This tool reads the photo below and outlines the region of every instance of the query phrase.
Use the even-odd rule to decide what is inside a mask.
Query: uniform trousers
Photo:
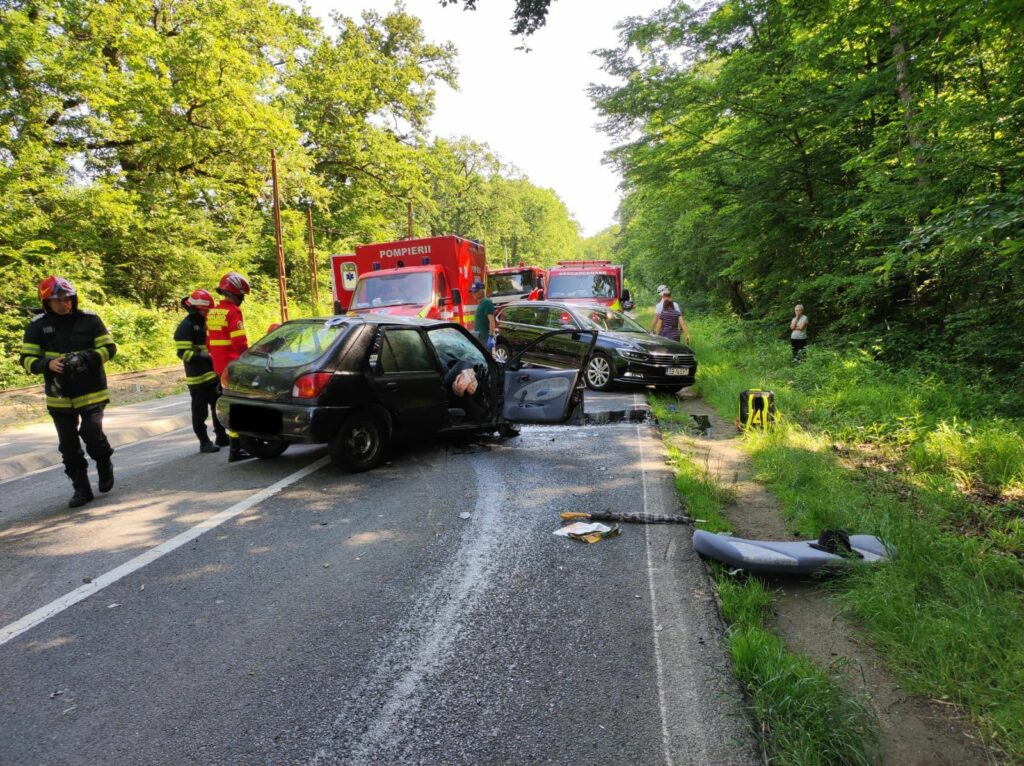
[[[87,470],[88,465],[82,447],[82,441],[85,445],[85,450],[94,461],[99,462],[109,459],[114,451],[102,429],[103,412],[106,404],[98,404],[78,410],[62,411],[51,409],[50,413],[57,431],[60,451],[66,474],[70,477]]]

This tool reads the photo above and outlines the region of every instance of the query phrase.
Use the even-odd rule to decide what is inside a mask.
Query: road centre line
[[[652,630],[657,681],[657,687],[663,750],[666,766],[673,766],[673,762],[668,728],[666,702],[664,686],[664,673],[662,656],[659,638],[659,627],[651,550],[649,525],[644,524],[647,569],[652,620]],[[643,508],[644,514],[649,512],[647,478],[643,438],[639,422],[636,426],[636,434],[639,450]]]
[[[129,443],[121,445],[115,448],[115,452],[153,441],[170,435],[192,430],[192,426],[184,426],[179,428]],[[63,463],[57,463],[52,465],[37,469],[21,475],[2,480],[0,480],[0,486],[11,482],[18,481],[48,471],[63,467]]]
[[[242,513],[323,467],[329,462],[330,457],[322,457],[303,468],[222,511],[180,534],[98,577],[16,621],[0,629],[0,646],[39,624],[169,553]]]

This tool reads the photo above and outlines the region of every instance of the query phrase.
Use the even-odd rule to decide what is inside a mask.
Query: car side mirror
[[[462,299],[461,292],[458,288],[453,288],[451,291],[451,302],[453,306],[457,306],[462,305],[463,301]]]
[[[438,300],[438,308],[444,307],[449,305],[449,298],[441,296]]]

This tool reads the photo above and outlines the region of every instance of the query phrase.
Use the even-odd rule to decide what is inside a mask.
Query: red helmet
[[[45,307],[46,301],[55,298],[72,298],[76,296],[77,292],[71,282],[65,278],[51,275],[45,278],[39,283],[38,290],[38,294],[41,301]]]
[[[249,284],[245,277],[237,272],[229,272],[222,277],[218,285],[217,290],[222,293],[228,293],[240,297],[249,294],[250,290]]]
[[[214,303],[214,299],[209,292],[203,289],[195,289],[185,300],[185,304],[198,310],[205,311],[213,307]]]

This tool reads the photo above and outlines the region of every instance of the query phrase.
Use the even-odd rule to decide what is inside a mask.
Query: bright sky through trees
[[[616,24],[627,14],[644,15],[666,4],[661,0],[633,0],[629,3],[600,3],[589,0],[558,0],[552,5],[546,26],[528,39],[529,54],[517,49],[524,41],[509,34],[512,0],[486,0],[472,13],[457,6],[441,7],[437,0],[409,0],[406,11],[421,18],[426,38],[436,42],[451,41],[457,46],[460,92],[442,85],[438,90],[436,115],[431,120],[432,133],[443,137],[467,135],[490,146],[503,160],[522,169],[536,185],[555,189],[589,236],[612,224],[619,198],[617,173],[602,164],[603,153],[610,147],[609,138],[596,130],[599,119],[585,91],[589,83],[609,81],[592,50],[617,46]],[[328,24],[331,10],[358,18],[364,9],[386,14],[395,7],[393,0],[312,0],[308,6]]]

